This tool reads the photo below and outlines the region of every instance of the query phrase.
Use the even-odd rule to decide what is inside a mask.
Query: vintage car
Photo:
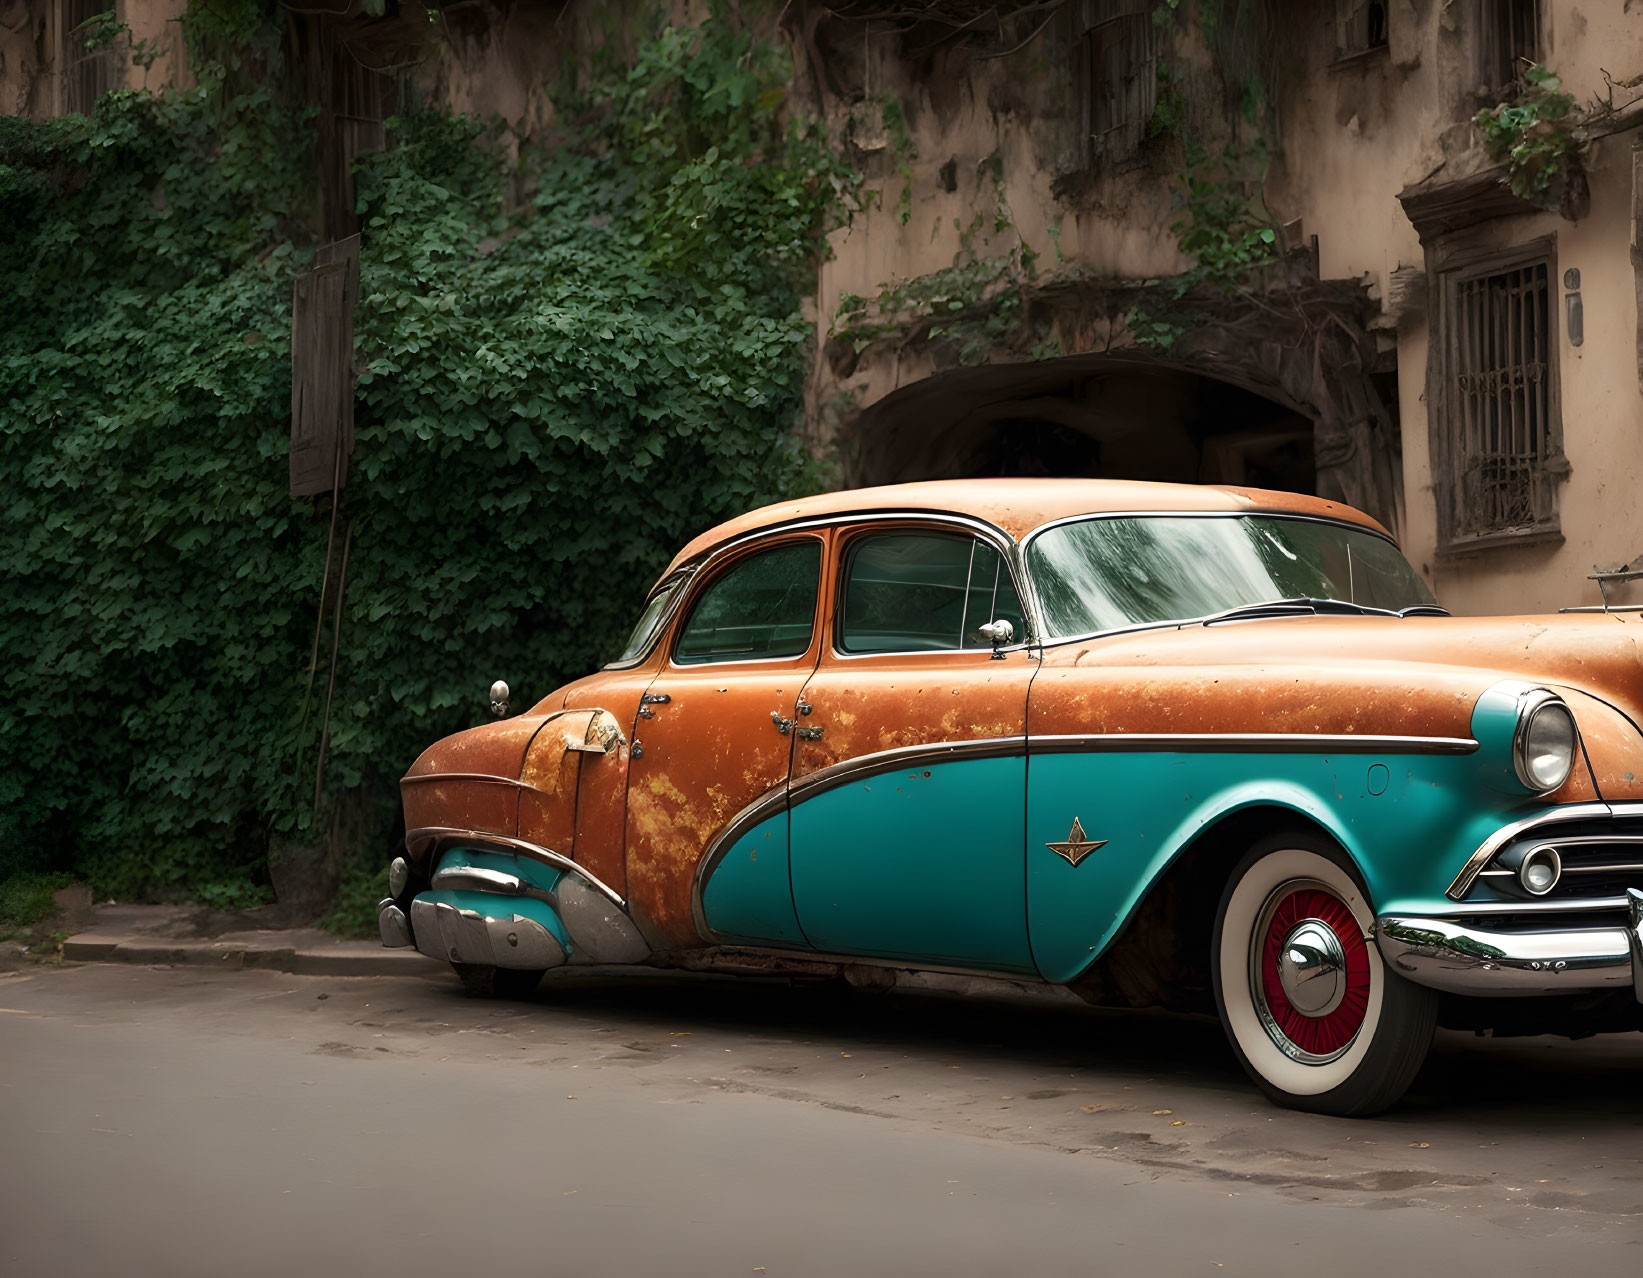
[[[884,983],[897,969],[946,971],[1061,984],[1103,1005],[1216,1010],[1249,1076],[1279,1103],[1342,1115],[1375,1112],[1406,1091],[1439,1024],[1508,1034],[1638,1029],[1643,974],[1643,673],[1639,613],[1470,619],[1448,617],[1380,525],[1351,507],[1289,493],[1126,482],[1011,479],[937,482],[828,494],[760,510],[703,533],[662,574],[618,658],[516,716],[459,733],[428,748],[402,780],[407,839],[379,911],[382,939],[451,963],[472,988],[520,994],[560,963],[668,965]]]

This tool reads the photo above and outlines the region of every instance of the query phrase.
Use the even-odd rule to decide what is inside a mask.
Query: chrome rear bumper
[[[1529,932],[1480,929],[1440,917],[1380,916],[1373,931],[1383,960],[1392,970],[1417,983],[1446,992],[1481,997],[1527,996],[1630,987],[1643,1002],[1643,891],[1628,889],[1628,926]]]

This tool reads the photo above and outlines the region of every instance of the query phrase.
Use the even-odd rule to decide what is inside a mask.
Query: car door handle
[[[797,734],[799,738],[806,740],[817,740],[821,738],[824,730],[822,726],[816,726],[814,727],[799,727]]]
[[[785,735],[791,732],[794,725],[794,720],[783,717],[778,711],[772,711],[771,718],[773,723],[779,732]]]

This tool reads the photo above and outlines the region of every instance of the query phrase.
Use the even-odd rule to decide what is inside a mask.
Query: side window
[[[807,539],[752,554],[707,585],[698,596],[676,644],[674,659],[679,665],[801,656],[810,646],[819,582],[822,543]]]
[[[854,653],[932,651],[990,647],[978,627],[1001,618],[1010,620],[1018,636],[1023,636],[1021,609],[1007,565],[992,546],[972,538],[926,533],[899,533],[864,537],[853,543],[848,558],[840,627],[840,649]]]

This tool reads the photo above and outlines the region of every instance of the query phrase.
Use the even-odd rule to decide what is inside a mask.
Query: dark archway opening
[[[855,482],[866,485],[939,478],[1047,475],[1230,484],[1316,494],[1317,480],[1313,420],[1297,409],[1249,389],[1192,371],[1119,354],[951,370],[901,389],[864,411],[856,423]]]

